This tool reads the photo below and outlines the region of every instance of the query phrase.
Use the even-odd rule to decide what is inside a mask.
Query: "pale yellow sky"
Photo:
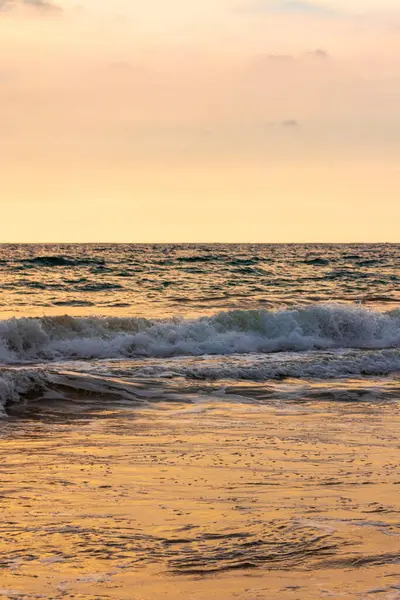
[[[247,241],[264,242],[327,241],[399,241],[400,201],[400,6],[397,0],[298,1],[292,0],[147,0],[146,4],[123,0],[84,0],[80,7],[70,0],[51,5],[39,0],[0,0],[0,140],[2,220],[0,226],[0,241]]]

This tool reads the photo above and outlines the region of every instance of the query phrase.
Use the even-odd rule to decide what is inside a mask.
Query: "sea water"
[[[137,245],[83,244],[79,245],[4,245],[0,247],[1,296],[0,301],[0,397],[4,412],[11,405],[53,394],[94,387],[99,394],[128,395],[132,393],[134,383],[141,382],[142,396],[151,395],[180,394],[183,399],[195,389],[197,394],[236,392],[242,396],[245,381],[247,399],[298,398],[310,393],[346,399],[392,398],[400,367],[400,245]],[[351,379],[347,395],[345,381]]]

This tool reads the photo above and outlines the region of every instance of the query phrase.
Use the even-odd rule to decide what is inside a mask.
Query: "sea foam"
[[[342,348],[387,349],[400,347],[400,311],[381,313],[354,306],[321,304],[304,308],[278,311],[248,310],[237,310],[194,319],[178,319],[153,320],[140,318],[81,317],[75,318],[69,316],[13,319],[0,321],[0,361],[6,364],[31,361],[102,358],[158,357],[243,354]]]

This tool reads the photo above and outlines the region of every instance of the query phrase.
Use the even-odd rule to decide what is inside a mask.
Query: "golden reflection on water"
[[[97,413],[70,415],[66,404],[54,412],[32,414],[24,419],[11,418],[0,425],[1,479],[0,518],[1,598],[103,598],[154,600],[161,598],[231,599],[235,598],[308,600],[327,597],[391,599],[400,598],[400,507],[398,455],[399,404],[295,404],[284,406],[253,406],[212,402],[198,405],[160,404],[141,410],[99,408]]]

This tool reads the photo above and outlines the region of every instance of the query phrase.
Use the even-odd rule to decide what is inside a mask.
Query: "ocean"
[[[161,245],[0,245],[0,565],[1,569],[0,598],[60,600],[67,597],[82,600],[210,600],[320,600],[324,598],[400,600],[399,444],[400,422],[400,245],[200,245]]]
[[[4,245],[0,247],[0,271],[1,275],[0,320],[0,398],[4,410],[29,397],[70,384],[75,374],[74,389],[95,384],[99,392],[110,393],[110,377],[114,393],[129,394],[129,381],[138,380],[157,385],[157,393],[186,394],[194,389],[199,393],[231,391],[241,393],[241,384],[246,381],[246,394],[264,397],[299,397],[308,393],[354,398],[391,398],[400,367],[400,245],[81,245]],[[353,378],[347,392],[345,378]]]

